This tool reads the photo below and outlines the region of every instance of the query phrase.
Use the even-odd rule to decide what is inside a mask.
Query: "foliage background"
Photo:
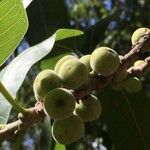
[[[44,68],[48,68],[47,62],[51,60],[54,64],[59,57],[55,59],[51,59],[59,55],[61,56],[67,53],[75,52],[80,56],[83,54],[88,54],[92,52],[97,45],[101,46],[105,45],[114,49],[121,55],[124,55],[127,51],[131,49],[131,43],[130,39],[133,32],[140,27],[150,27],[150,1],[148,0],[103,0],[34,0],[27,9],[27,12],[29,20],[29,29],[23,40],[15,51],[10,57],[8,61],[1,67],[1,69],[22,51],[28,47],[36,44],[42,41],[54,33],[58,28],[65,28],[78,29],[85,32],[84,40],[79,40],[84,38],[82,36],[77,39],[75,46],[71,47],[69,44],[69,38],[65,44],[69,49],[62,47],[57,48],[40,62],[33,66],[29,72],[24,82],[22,87],[18,93],[18,98],[25,107],[29,107],[34,106],[35,100],[33,95],[32,84],[37,73]],[[97,94],[102,102],[103,110],[103,115],[99,120],[86,124],[86,134],[84,138],[77,142],[76,142],[66,148],[71,150],[75,149],[83,149],[87,150],[94,149],[103,149],[107,148],[109,150],[113,149],[120,150],[132,150],[136,148],[137,150],[150,149],[150,141],[148,138],[150,134],[150,121],[146,114],[149,114],[150,99],[149,98],[150,84],[149,86],[150,77],[148,74],[146,78],[142,78],[143,84],[143,91],[138,95],[132,95],[122,92],[115,92],[108,88],[102,92],[98,92]],[[24,133],[17,139],[3,142],[0,149],[13,149],[16,142],[17,143],[22,144],[22,149],[40,149],[40,143],[41,127],[43,127],[43,131],[47,127],[45,122],[44,128],[42,124],[36,125],[25,133]],[[12,109],[12,112],[9,121],[10,123],[16,117],[16,113]],[[146,53],[140,56],[144,58],[150,54]],[[22,143],[21,138],[21,137],[25,138]],[[54,140],[52,143],[52,147],[54,147]],[[42,144],[46,142],[41,140]],[[142,132],[138,129],[142,129]]]

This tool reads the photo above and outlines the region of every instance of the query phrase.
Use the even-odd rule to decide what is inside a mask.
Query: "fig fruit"
[[[137,44],[137,43],[144,34],[149,33],[150,33],[150,29],[142,27],[143,28],[140,28],[134,31],[134,33],[133,33],[131,38],[132,44],[133,45]]]
[[[61,80],[59,76],[52,70],[48,69],[41,71],[36,77],[33,84],[33,89],[35,97],[38,100],[43,100],[47,93],[51,90],[61,86]]]
[[[74,115],[70,116],[70,117],[63,120],[55,120],[52,126],[52,135],[56,142],[58,142],[58,143],[67,145],[80,139],[84,134],[84,130],[85,130],[84,126],[84,122],[77,116]]]
[[[64,63],[63,62],[60,66],[58,70],[58,74],[62,80],[64,88],[65,87],[74,89],[75,88],[76,88],[80,86],[87,80],[88,76],[88,72],[86,67],[85,64],[84,64],[77,59],[68,59],[70,60],[66,60]]]
[[[79,60],[86,65],[88,72],[91,72],[92,70],[91,66],[90,65],[90,59],[91,55],[85,55],[83,56],[79,59]]]
[[[97,73],[102,75],[107,76],[115,72],[118,68],[120,64],[120,60],[118,54],[112,49],[108,47],[100,47],[96,49],[95,49],[93,53],[91,54],[90,63],[92,69]]]
[[[136,77],[132,77],[128,79],[125,81],[125,90],[130,93],[135,93],[140,91],[142,87],[142,84],[140,80]]]
[[[146,62],[143,60],[138,60],[134,62],[134,66],[136,66],[134,67],[142,65],[142,64]]]
[[[102,107],[100,102],[97,98],[97,97],[93,95],[89,95],[87,98],[79,101],[79,105],[77,102],[76,104],[74,112],[74,114],[80,117],[84,122],[88,122],[98,119],[98,118],[100,115],[102,111]]]
[[[58,88],[54,89],[48,92],[44,99],[44,106],[47,113],[51,118],[56,119],[64,119],[72,115],[73,112],[75,108],[75,99],[72,93],[68,90],[64,88]]]
[[[73,59],[77,59],[75,56],[71,55],[67,55],[63,57],[56,63],[56,64],[54,68],[54,71],[57,73],[62,63],[63,63],[68,60]]]

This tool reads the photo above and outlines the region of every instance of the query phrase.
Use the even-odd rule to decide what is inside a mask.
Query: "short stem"
[[[4,86],[0,80],[0,93],[2,93],[2,94],[6,99],[14,108],[15,109],[19,112],[23,113],[23,114],[27,112],[25,108],[21,107],[16,101],[14,98],[13,100],[13,98]]]

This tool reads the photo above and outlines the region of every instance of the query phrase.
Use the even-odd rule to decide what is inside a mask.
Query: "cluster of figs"
[[[116,72],[121,63],[120,57],[112,48],[102,46],[95,49],[91,55],[85,55],[80,58],[72,55],[67,55],[61,58],[56,64],[53,70],[49,69],[44,70],[39,73],[36,77],[34,81],[33,87],[35,98],[39,101],[43,102],[46,114],[50,116],[54,121],[52,125],[52,135],[56,142],[67,145],[78,140],[84,136],[85,129],[84,122],[89,122],[98,119],[101,114],[102,110],[101,102],[96,96],[91,94],[77,101],[72,91],[80,87],[86,83],[90,77],[90,73],[93,72],[98,75],[101,75],[106,77]],[[127,70],[123,70],[115,79],[110,85],[116,90],[120,90],[124,88],[128,92],[132,93],[137,92],[141,89],[142,85],[140,81],[137,77],[133,77],[128,75]],[[146,33],[144,32],[150,32],[150,30],[146,28],[140,28],[133,33],[132,38],[132,45],[136,44],[141,37]],[[139,60],[133,65],[137,66],[144,62],[143,60]]]

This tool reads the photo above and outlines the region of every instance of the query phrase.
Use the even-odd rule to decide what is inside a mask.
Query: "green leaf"
[[[44,41],[39,44],[29,48],[16,57],[7,67],[7,69],[2,72],[3,74],[4,75],[0,78],[2,82],[9,92],[13,97],[14,99],[16,96],[16,94],[23,82],[26,75],[28,71],[31,67],[34,64],[48,54],[51,50],[55,41],[55,33],[53,36]],[[0,123],[3,124],[7,123],[7,122],[10,112],[12,106],[7,102],[1,94],[0,95]],[[1,71],[0,73],[1,75]]]
[[[41,62],[41,68],[44,69],[54,69],[54,67],[57,61],[62,57],[69,54],[73,54],[73,52],[79,53],[79,49],[80,50],[84,40],[84,34],[83,32],[79,30],[69,29],[58,29],[56,33],[56,43],[54,45],[52,52],[44,58]]]
[[[82,31],[74,29],[60,29],[56,31],[56,41],[62,40],[73,37],[76,37],[84,34]]]
[[[103,112],[102,115],[102,120],[107,123],[108,129],[108,131],[115,146],[115,150],[132,150],[136,149],[141,150],[149,150],[150,148],[150,121],[149,117],[150,111],[150,99],[142,92],[134,94],[130,94],[122,92],[116,92],[109,88],[107,88],[102,92],[101,92],[99,96],[102,101]]]
[[[15,49],[19,43],[22,39],[27,30],[28,26],[28,22],[27,18],[26,13],[23,7],[22,0],[1,0],[0,3],[0,67]]]
[[[56,144],[54,150],[66,150],[66,149],[65,145],[64,145],[57,143]]]
[[[42,123],[42,127],[40,139],[39,149],[42,150],[50,150],[52,141],[51,132],[51,127],[50,118],[47,116],[44,120],[43,125]]]

